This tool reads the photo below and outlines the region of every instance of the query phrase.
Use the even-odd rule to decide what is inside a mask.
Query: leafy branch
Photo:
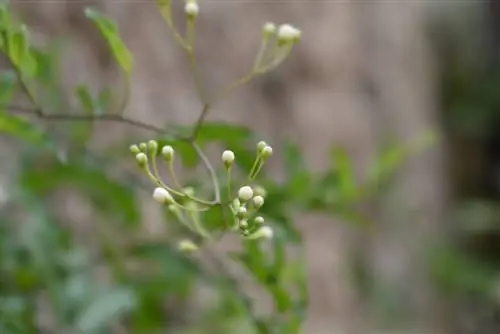
[[[19,25],[10,14],[10,9],[3,4],[0,8],[0,14],[4,24],[0,26],[0,48],[15,72],[16,82],[31,104],[30,108],[20,105],[0,105],[2,110],[7,109],[13,113],[28,114],[49,121],[77,121],[90,123],[101,122],[111,122],[148,130],[161,135],[167,134],[177,141],[189,144],[195,152],[210,177],[214,194],[213,200],[207,200],[196,197],[192,188],[181,188],[173,168],[174,150],[169,144],[162,147],[154,140],[129,147],[142,170],[157,186],[153,194],[155,200],[167,206],[170,213],[189,229],[203,239],[212,240],[211,233],[202,225],[200,213],[216,209],[221,212],[221,218],[224,222],[224,232],[238,231],[249,244],[240,260],[252,274],[262,278],[263,263],[256,266],[255,257],[262,257],[261,250],[251,242],[273,237],[273,229],[263,225],[264,219],[256,214],[264,202],[264,193],[251,185],[267,159],[272,155],[272,149],[264,141],[257,144],[257,154],[252,168],[248,176],[247,184],[240,187],[235,195],[231,190],[231,172],[235,157],[233,151],[227,150],[221,156],[226,168],[228,193],[226,201],[222,199],[221,189],[216,170],[198,143],[198,138],[209,114],[214,106],[232,92],[257,77],[275,68],[284,61],[300,38],[301,32],[287,23],[277,28],[273,23],[266,23],[263,28],[261,45],[250,70],[232,83],[221,89],[211,97],[207,96],[200,74],[196,52],[196,25],[199,12],[199,7],[195,0],[186,0],[184,9],[186,16],[186,36],[182,36],[178,30],[172,14],[172,4],[170,0],[158,0],[157,3],[164,19],[173,35],[175,41],[185,52],[189,60],[189,68],[194,81],[195,88],[202,108],[188,135],[132,118],[123,115],[128,103],[133,70],[133,57],[120,36],[116,23],[104,15],[92,9],[86,9],[85,13],[95,24],[107,42],[113,55],[125,74],[126,94],[115,113],[94,113],[92,107],[93,101],[90,93],[83,90],[79,96],[85,114],[49,113],[39,100],[32,86],[37,76],[37,60],[33,53],[36,48],[31,45],[28,31],[24,25]],[[271,333],[271,322],[267,323],[255,318],[248,301],[238,290],[237,281],[232,278],[220,263],[218,266],[241,298],[249,316],[259,333]],[[168,186],[158,175],[157,157],[160,153],[168,165],[175,187]],[[285,310],[282,292],[273,285],[268,289],[275,298],[281,312]],[[180,249],[184,251],[198,250],[198,246],[189,240],[184,240],[179,243]],[[226,209],[231,212],[232,222],[228,223]],[[284,244],[278,243],[278,251],[283,252]]]

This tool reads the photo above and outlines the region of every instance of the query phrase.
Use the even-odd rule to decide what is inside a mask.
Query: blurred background
[[[353,162],[352,172],[361,183],[381,150],[391,143],[403,146],[431,131],[438,139],[423,151],[406,157],[389,184],[356,204],[353,212],[361,214],[371,223],[359,225],[357,216],[340,214],[333,205],[326,210],[298,209],[295,204],[280,211],[302,233],[310,299],[303,334],[437,333],[470,334],[500,333],[500,67],[500,1],[461,0],[302,0],[200,0],[198,50],[203,80],[210,91],[242,76],[252,63],[259,46],[262,26],[265,22],[290,23],[302,30],[303,38],[283,65],[246,85],[216,107],[208,118],[247,127],[273,147],[275,153],[266,175],[279,184],[288,185],[288,174],[300,157],[290,154],[287,143],[296,143],[311,177],[329,171],[332,145],[344,148]],[[68,325],[76,318],[91,330],[101,317],[108,322],[104,333],[254,333],[240,324],[232,306],[220,302],[223,292],[207,287],[190,259],[177,255],[174,234],[160,209],[150,198],[153,187],[135,167],[127,151],[130,144],[154,138],[154,134],[121,124],[96,123],[89,137],[85,124],[31,119],[34,128],[0,126],[0,333],[80,333]],[[84,15],[84,9],[91,6],[116,19],[122,35],[135,57],[131,96],[125,115],[153,124],[193,124],[200,111],[185,55],[173,40],[153,0],[15,0],[12,9],[29,28],[35,44],[47,51],[47,73],[41,83],[41,100],[50,112],[71,114],[76,86],[83,84],[98,92],[105,109],[107,93],[123,96],[123,77],[98,30]],[[270,302],[241,272],[235,271],[236,277],[264,311]],[[139,235],[146,240],[162,235],[163,244],[155,239],[149,247],[133,248],[128,240]],[[235,241],[225,239],[214,254],[235,247]],[[182,17],[183,2],[174,0],[174,17]],[[16,94],[16,103],[27,105],[26,97]],[[220,147],[209,154],[213,160],[219,159]],[[2,60],[2,68],[7,74],[9,65]],[[84,306],[90,297],[94,309]],[[235,144],[229,136],[227,145]]]

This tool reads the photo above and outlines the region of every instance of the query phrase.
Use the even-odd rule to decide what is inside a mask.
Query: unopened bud
[[[235,155],[233,151],[229,150],[225,150],[222,155],[222,159],[227,169],[229,169],[233,164],[235,159]]]
[[[271,157],[273,152],[272,147],[268,146],[266,146],[262,149],[261,154],[262,158],[266,159],[270,157]]]
[[[254,195],[257,196],[265,197],[267,194],[266,190],[263,187],[259,186],[255,186],[254,189]]]
[[[278,32],[278,40],[279,42],[285,44],[283,43],[297,42],[300,40],[301,34],[300,30],[299,30],[292,26],[288,24],[284,24],[279,27]]]
[[[159,187],[155,189],[153,193],[153,199],[160,203],[161,204],[171,204],[175,201],[174,200],[172,196],[166,189]]]
[[[268,226],[263,226],[258,229],[258,230],[248,237],[248,238],[253,240],[258,239],[270,239],[272,238],[274,233],[273,232],[272,228]]]
[[[265,37],[269,37],[274,35],[276,33],[277,29],[275,24],[271,22],[267,22],[264,26],[263,29],[263,33]]]
[[[172,146],[168,145],[167,145],[162,148],[162,154],[165,160],[168,162],[173,160],[174,154],[175,152]]]
[[[253,206],[257,209],[259,209],[264,203],[264,198],[261,196],[256,196],[252,198]]]
[[[260,154],[265,147],[268,146],[266,142],[264,141],[260,141],[257,145],[257,152]]]
[[[134,154],[136,155],[140,153],[141,152],[138,146],[136,145],[131,145],[130,147],[130,151]]]
[[[197,251],[199,248],[195,243],[190,240],[186,239],[185,240],[181,240],[178,244],[178,248],[181,252],[185,252],[188,253]]]
[[[241,221],[240,219],[239,225],[240,229],[246,229],[248,228],[248,224],[247,220],[243,219]]]
[[[188,18],[193,19],[197,17],[199,12],[199,7],[197,3],[193,1],[188,1],[190,2],[187,2],[184,9],[186,14],[187,14]]]
[[[247,213],[247,209],[244,207],[240,207],[238,210],[237,214],[238,218],[242,219],[246,217]]]
[[[244,186],[240,188],[238,192],[238,197],[241,201],[245,202],[249,200],[253,197],[253,191],[251,187],[249,186]]]
[[[264,222],[265,221],[263,217],[262,216],[258,216],[254,218],[254,222],[259,225],[262,225]]]
[[[139,147],[142,152],[146,152],[147,150],[147,144],[143,142],[139,144]]]
[[[157,154],[158,148],[158,143],[154,140],[150,140],[148,143],[148,147],[150,154],[155,155]]]
[[[146,154],[141,152],[136,155],[136,159],[139,165],[139,166],[143,167],[147,165],[148,159]]]

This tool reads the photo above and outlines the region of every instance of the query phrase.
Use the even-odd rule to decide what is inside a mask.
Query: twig
[[[193,147],[201,159],[203,163],[203,164],[209,173],[211,177],[214,188],[215,195],[215,199],[214,201],[215,203],[220,204],[220,188],[215,170],[207,157],[203,152],[197,143],[193,141],[192,144]]]

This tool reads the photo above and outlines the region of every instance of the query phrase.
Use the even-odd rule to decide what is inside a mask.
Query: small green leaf
[[[132,54],[123,41],[120,35],[117,25],[114,21],[103,14],[91,8],[86,8],[85,13],[88,18],[91,19],[98,28],[103,36],[106,40],[116,60],[128,76],[131,76],[133,68],[133,56]]]
[[[3,109],[8,106],[11,102],[14,93],[14,89],[16,85],[17,79],[15,73],[12,71],[5,71],[0,74],[0,108]]]
[[[133,310],[136,304],[136,296],[132,290],[124,288],[115,288],[115,289],[104,291],[97,295],[93,301],[87,306],[79,317],[76,323],[77,328],[84,333],[91,333],[95,331],[106,327],[119,317],[132,310]]]
[[[90,115],[94,114],[95,108],[94,101],[90,92],[88,86],[80,85],[76,87],[76,94],[81,106],[86,113]]]
[[[0,113],[0,133],[4,133],[10,135],[20,138],[31,144],[39,146],[44,146],[49,144],[49,138],[39,129],[33,124],[21,118],[11,115],[3,113],[4,114]]]
[[[112,99],[112,94],[111,89],[107,88],[105,88],[99,92],[99,94],[97,98],[98,110],[100,114],[106,114],[110,108],[110,106]]]
[[[344,202],[349,202],[353,200],[356,196],[358,192],[358,188],[357,186],[354,167],[352,161],[348,155],[346,151],[340,148],[333,148],[331,152],[332,170],[333,175],[335,175],[337,179],[337,184],[339,199]]]

